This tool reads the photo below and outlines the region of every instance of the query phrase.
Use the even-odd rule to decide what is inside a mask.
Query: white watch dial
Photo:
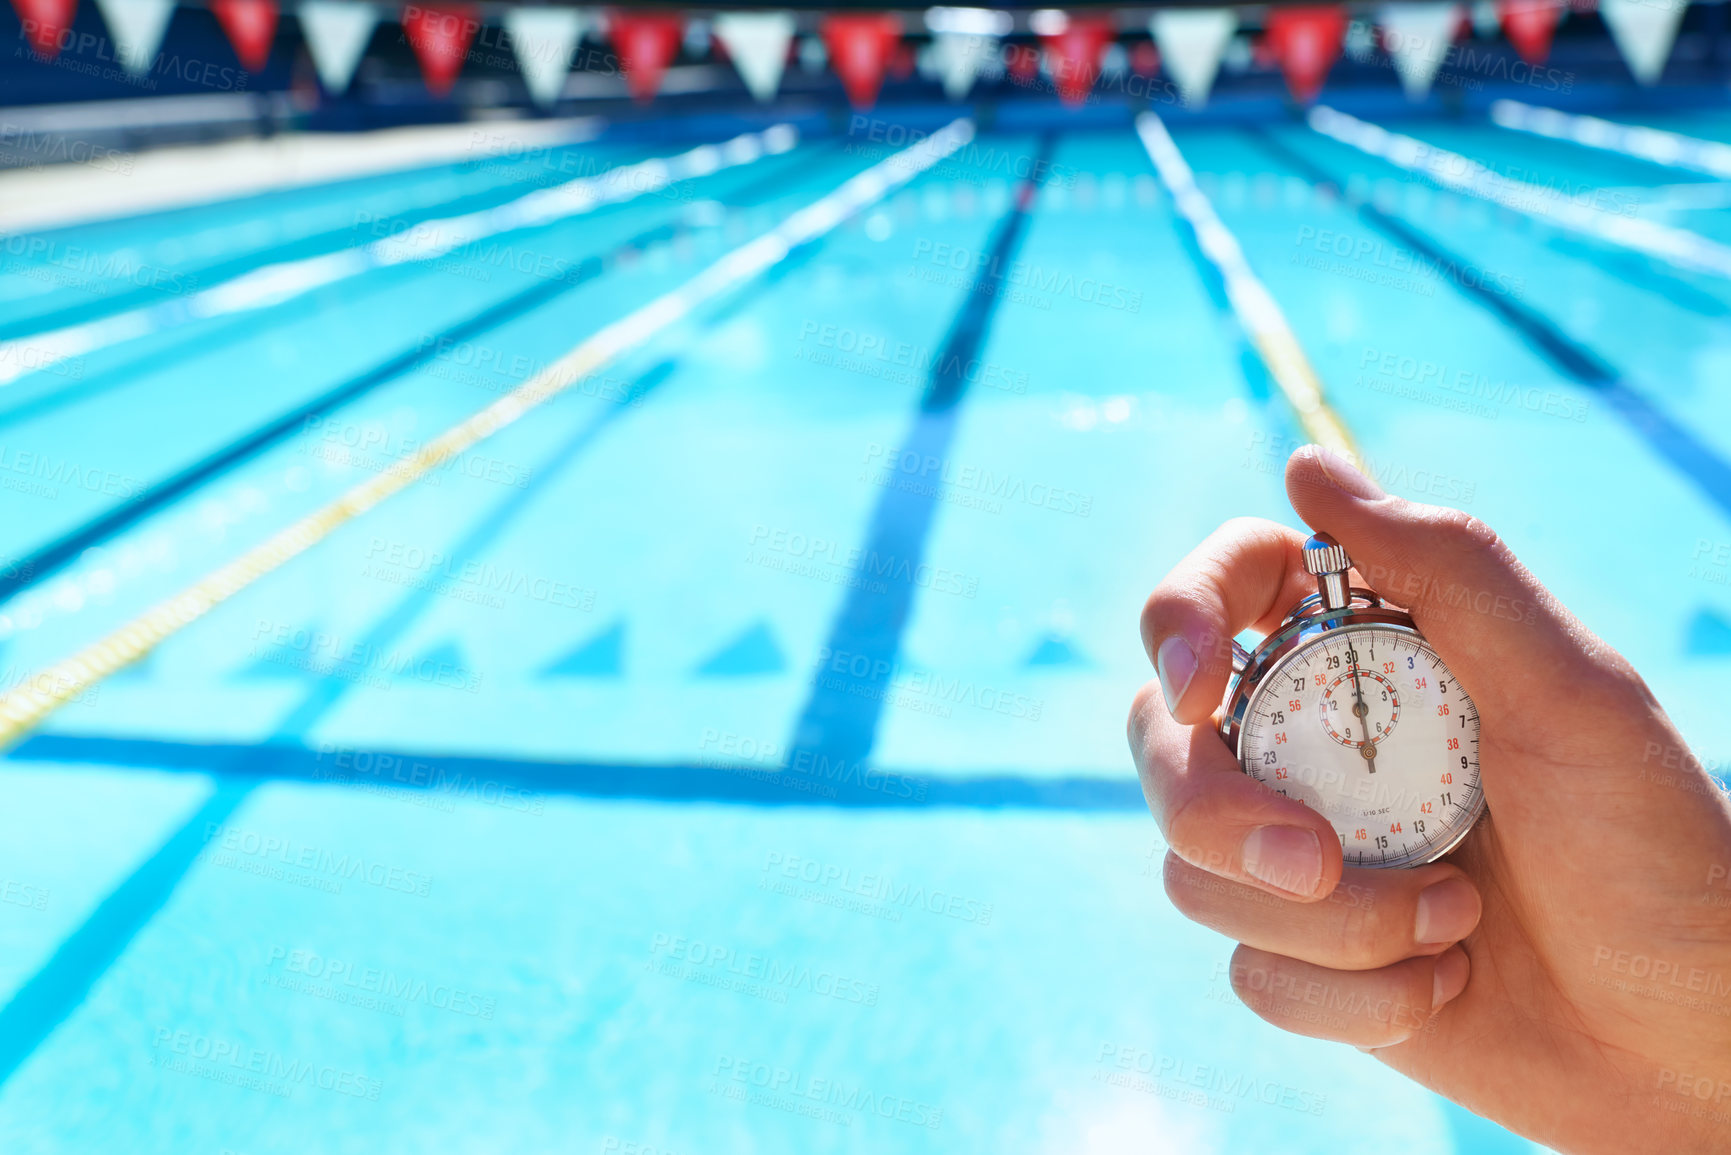
[[[1482,810],[1479,770],[1479,715],[1436,652],[1415,631],[1384,625],[1367,624],[1332,630],[1297,647],[1264,676],[1248,703],[1239,738],[1239,757],[1247,773],[1274,790],[1301,801],[1328,818],[1340,838],[1344,863],[1356,866],[1399,866],[1428,862],[1453,848]]]

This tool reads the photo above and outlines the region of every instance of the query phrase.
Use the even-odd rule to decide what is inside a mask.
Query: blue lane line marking
[[[316,749],[293,743],[210,744],[127,737],[38,735],[17,748],[11,759],[123,766],[213,774],[242,792],[263,781],[316,782],[339,789],[357,785],[443,793],[452,798],[521,809],[528,803],[522,792],[600,799],[653,801],[680,804],[725,803],[764,807],[921,810],[941,808],[1044,810],[1145,813],[1146,805],[1137,780],[1127,771],[1120,777],[1073,775],[1047,778],[1010,774],[968,777],[850,767],[807,765],[775,770],[751,763],[732,766],[547,761],[323,745]],[[200,814],[184,828],[202,838],[208,816]]]
[[[0,1012],[0,1085],[6,1082],[76,1006],[82,1004],[93,987],[131,941],[138,929],[157,914],[205,845],[207,830],[224,822],[253,789],[253,782],[220,779],[210,797],[157,851],[99,904],[86,921],[64,940],[49,961],[19,989]]]
[[[260,425],[207,456],[9,565],[0,575],[0,602],[30,587],[79,558],[85,550],[106,541],[209,482],[252,459],[304,428],[307,421],[327,414],[358,399],[432,359],[436,350],[447,342],[460,343],[517,318],[599,275],[621,253],[672,236],[673,225],[662,225],[633,237],[605,257],[593,256],[569,269],[566,276],[539,284],[454,325],[420,345],[395,356],[303,404]]]
[[[1488,309],[1565,375],[1603,397],[1614,411],[1661,457],[1695,485],[1726,514],[1731,517],[1731,463],[1635,390],[1620,372],[1589,349],[1570,338],[1546,316],[1465,277],[1465,262],[1401,221],[1366,202],[1355,206],[1360,218],[1435,262],[1464,295]],[[1245,130],[1266,150],[1314,184],[1341,190],[1345,187],[1323,167],[1279,141],[1262,128]]]
[[[861,580],[850,589],[823,649],[811,695],[795,728],[790,757],[858,767],[869,757],[898,659],[901,636],[911,612],[926,542],[944,482],[917,491],[886,487],[874,511],[858,574]],[[998,226],[986,260],[976,272],[964,302],[937,357],[915,421],[898,454],[912,453],[920,460],[942,459],[952,441],[967,383],[965,369],[982,348],[1014,254],[1024,233],[1041,178],[1036,174],[1020,182],[1010,210]],[[1032,173],[1044,174],[1056,138],[1044,136]]]
[[[222,448],[27,555],[0,566],[0,603],[35,585],[79,558],[86,549],[103,543],[198,488],[254,458],[305,427],[306,421],[325,415],[402,376],[433,357],[438,347],[471,339],[530,312],[566,292],[593,281],[625,257],[677,235],[683,225],[667,222],[639,233],[601,254],[594,254],[568,267],[562,275],[537,284],[460,322],[420,344],[336,386],[316,398],[249,431]],[[788,176],[777,171],[746,186],[724,202],[737,207],[748,206],[759,196],[785,191]]]
[[[96,982],[159,911],[194,865],[209,831],[237,810],[264,776],[249,772],[258,751],[280,747],[200,747],[205,759],[184,766],[218,776],[218,789],[209,803],[169,836],[157,853],[121,884],[0,1013],[0,1085],[85,999]],[[456,556],[467,557],[483,550],[572,457],[628,408],[622,404],[602,412],[562,446],[552,469],[536,472],[530,485],[509,495],[504,510],[491,510],[460,544]],[[315,684],[278,727],[273,741],[294,741],[337,704],[351,684],[339,677],[325,677]],[[367,637],[368,652],[388,646],[409,627],[433,595],[418,589],[407,594]],[[644,376],[654,384],[665,378],[671,367],[664,363]],[[52,748],[56,739],[39,735],[21,746],[16,756],[44,741]],[[633,399],[650,387],[639,384]],[[121,764],[144,765],[121,757]]]
[[[452,558],[458,565],[480,556],[591,443],[673,373],[678,362],[667,358],[640,375],[624,402],[607,406],[561,443],[544,466],[536,469],[522,488],[509,491],[504,499],[486,510],[452,551]],[[279,724],[272,740],[298,741],[331,710],[356,683],[342,676],[322,676],[301,702]],[[409,591],[366,635],[359,648],[364,655],[383,653],[402,637],[439,593],[432,583]],[[356,665],[352,673],[364,673],[364,668]]]
[[[169,836],[156,853],[115,890],[0,1013],[0,1035],[12,1041],[0,1050],[0,1086],[84,1001],[95,984],[165,904],[193,865],[210,831],[238,809],[260,781],[245,770],[265,747],[203,747],[217,756],[197,768],[216,776],[219,788],[209,803]],[[511,496],[508,513],[485,519],[463,544],[477,549],[484,545],[542,484],[627,407],[619,406],[600,415],[563,444],[559,464],[538,474],[532,487]],[[766,291],[813,257],[826,238],[821,237],[794,250],[769,271],[709,315],[711,329],[727,321],[755,295]],[[347,684],[325,678],[279,726],[277,737],[293,740],[338,701]],[[418,591],[401,602],[373,632],[371,639],[388,641],[405,630],[428,599]],[[640,377],[633,398],[666,378],[674,365],[665,359]],[[785,177],[771,177],[748,187],[785,191]],[[627,772],[622,767],[597,767],[594,775],[601,779]],[[39,735],[24,745],[55,740]],[[678,775],[663,789],[677,789]],[[884,779],[880,774],[875,789],[882,791]]]

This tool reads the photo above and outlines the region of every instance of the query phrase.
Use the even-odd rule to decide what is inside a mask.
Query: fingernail
[[[1468,935],[1476,925],[1480,914],[1480,904],[1475,888],[1466,880],[1458,877],[1444,880],[1421,891],[1417,898],[1414,937],[1418,944],[1437,944],[1457,942]]]
[[[1353,496],[1363,500],[1378,500],[1385,496],[1384,491],[1370,478],[1362,472],[1345,456],[1334,450],[1318,446],[1316,456],[1325,474],[1336,487]]]
[[[1253,830],[1243,843],[1241,855],[1244,871],[1261,882],[1306,898],[1316,891],[1322,872],[1322,855],[1316,834],[1310,829],[1291,826],[1264,826]]]
[[[1455,998],[1465,989],[1470,973],[1470,964],[1464,950],[1452,950],[1439,957],[1433,972],[1433,1000],[1431,1009],[1433,1013]]]
[[[1178,704],[1196,672],[1197,660],[1194,651],[1183,637],[1175,635],[1163,641],[1156,654],[1156,666],[1169,712],[1175,713]]]

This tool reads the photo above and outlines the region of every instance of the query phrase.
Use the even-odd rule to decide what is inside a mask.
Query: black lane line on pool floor
[[[1731,515],[1731,463],[1635,390],[1618,371],[1595,352],[1573,340],[1547,316],[1466,278],[1461,269],[1470,265],[1403,222],[1365,201],[1354,205],[1345,199],[1344,185],[1318,163],[1309,160],[1259,127],[1243,130],[1273,156],[1317,186],[1334,190],[1341,204],[1355,208],[1359,218],[1431,260],[1466,297],[1485,307],[1563,374],[1598,395],[1662,458],[1698,487],[1724,514]]]
[[[81,1004],[91,988],[166,903],[211,840],[261,781],[275,776],[250,764],[252,758],[295,742],[338,703],[356,675],[369,673],[364,666],[331,672],[317,679],[264,746],[204,747],[206,753],[217,755],[195,763],[182,760],[177,768],[196,769],[218,777],[211,798],[162,844],[151,858],[112,893],[0,1013],[0,1085],[16,1070],[17,1065]],[[471,557],[492,542],[565,465],[629,407],[621,404],[608,407],[586,423],[556,451],[551,468],[534,471],[530,483],[484,513],[452,556]],[[411,590],[370,630],[359,648],[366,654],[381,653],[401,637],[435,593],[429,589]],[[644,375],[630,400],[637,400],[672,371],[665,361]]]
[[[165,905],[207,845],[262,781],[277,776],[257,771],[251,759],[271,759],[333,707],[348,685],[338,679],[323,679],[281,723],[269,744],[197,747],[218,756],[195,767],[216,777],[214,793],[181,827],[169,835],[152,856],[110,894],[0,1012],[0,1086],[77,1010],[103,975]],[[506,513],[483,517],[460,548],[483,547],[526,505],[526,495],[538,490],[607,426],[630,407],[618,404],[602,412],[563,444],[553,467],[536,473],[533,485],[507,497]],[[778,284],[818,253],[828,234],[797,248],[710,313],[704,327],[713,329],[735,315],[750,300]],[[404,598],[369,634],[369,643],[386,645],[410,626],[427,599],[417,591]],[[674,364],[663,359],[641,376],[632,398],[639,397],[671,374]],[[118,755],[127,745],[123,740],[111,749]],[[674,776],[673,786],[694,784]]]
[[[105,542],[182,497],[270,449],[305,427],[306,422],[326,415],[395,380],[434,357],[440,348],[470,340],[524,315],[571,290],[593,281],[621,260],[674,237],[684,227],[675,222],[665,222],[632,237],[601,254],[594,254],[568,267],[563,275],[533,286],[462,321],[303,404],[252,429],[211,454],[30,553],[0,565],[0,603],[37,584],[79,558],[85,550]],[[783,192],[788,176],[777,171],[747,185],[722,201],[734,209],[750,207],[763,195]]]
[[[537,760],[324,744],[316,748],[283,741],[254,745],[170,741],[165,739],[50,734],[33,737],[13,754],[18,759],[218,774],[230,785],[272,781],[306,782],[402,797],[408,805],[439,798],[522,811],[532,807],[537,795],[682,804],[724,803],[761,808],[867,809],[883,810],[1000,809],[1145,813],[1146,803],[1134,777],[1076,774],[1041,777],[1004,773],[958,776],[911,769],[877,771],[861,778],[837,767],[773,770],[753,763],[681,764]]]
[[[162,908],[189,864],[204,847],[210,833],[219,829],[255,786],[250,781],[224,780],[174,833],[95,908],[30,979],[22,985],[0,1011],[0,1085],[4,1085],[54,1029],[87,997],[92,986],[113,964],[145,923]]]
[[[946,483],[941,478],[928,487],[887,487],[875,508],[853,583],[833,624],[789,748],[789,764],[839,766],[865,772],[886,698],[893,694],[902,634],[911,614],[930,528]],[[1055,144],[1054,135],[1043,136],[1029,177],[1018,183],[1010,210],[997,227],[983,265],[976,269],[961,307],[938,354],[912,427],[892,460],[911,453],[919,460],[942,460],[952,440],[967,387],[966,367],[981,351]]]

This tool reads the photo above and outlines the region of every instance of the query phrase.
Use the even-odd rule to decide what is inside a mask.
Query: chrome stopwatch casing
[[[1300,800],[1330,819],[1348,866],[1403,867],[1433,862],[1456,848],[1485,809],[1478,764],[1479,722],[1477,709],[1405,611],[1383,604],[1375,593],[1345,584],[1351,560],[1333,540],[1319,534],[1305,544],[1306,567],[1318,580],[1320,591],[1299,603],[1252,654],[1235,645],[1234,671],[1223,704],[1220,731],[1245,772],[1278,792]]]

